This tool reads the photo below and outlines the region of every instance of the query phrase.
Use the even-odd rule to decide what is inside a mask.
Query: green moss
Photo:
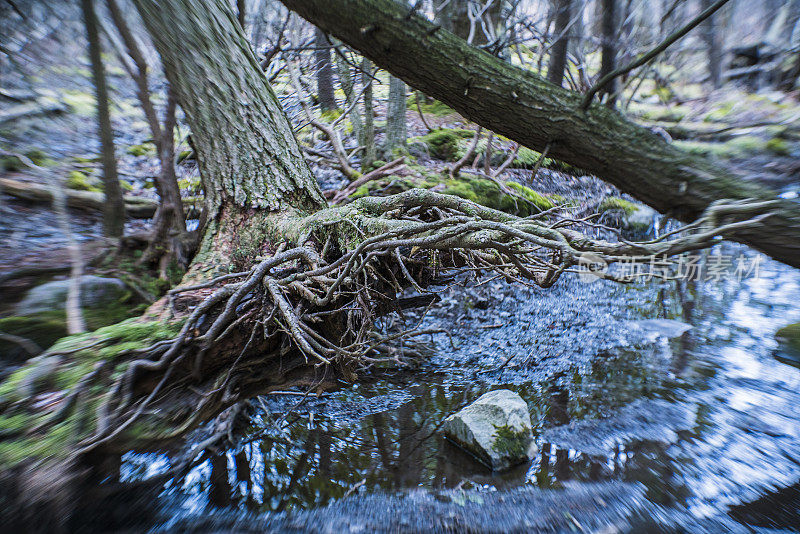
[[[533,190],[512,181],[505,182],[506,187],[512,190],[519,196],[528,200],[531,204],[507,194],[500,189],[493,181],[475,176],[464,175],[456,179],[446,179],[444,183],[446,187],[442,192],[446,194],[451,194],[494,209],[523,216],[527,216],[553,207],[552,201]]]
[[[614,197],[613,196],[604,198],[598,207],[598,212],[617,211],[621,211],[625,213],[625,215],[629,216],[636,212],[638,208],[635,204],[619,197]]]
[[[433,100],[430,102],[426,102],[424,97],[420,96],[420,108],[424,114],[431,114],[440,117],[444,117],[456,113],[456,111],[445,104],[437,100]],[[410,109],[417,110],[416,98],[416,94],[412,93],[407,98],[407,107]]]
[[[372,169],[377,169],[387,164],[387,162],[382,160],[377,160],[372,163]]]
[[[77,90],[64,90],[60,96],[62,101],[69,106],[72,112],[79,115],[90,117],[94,116],[96,112],[96,99],[94,95],[88,92]]]
[[[775,337],[795,350],[800,351],[800,323],[794,323],[781,328],[775,333]]]
[[[768,140],[765,145],[766,149],[774,154],[778,155],[785,156],[790,154],[790,149],[788,143],[783,139],[775,137]]]
[[[128,147],[126,151],[129,154],[135,156],[155,155],[155,144],[148,142],[137,145],[133,145]]]
[[[492,445],[492,449],[499,453],[511,458],[521,458],[527,456],[529,441],[529,434],[524,431],[519,431],[508,425],[499,426],[495,425],[494,441]]]
[[[321,118],[327,122],[332,122],[342,115],[342,110],[338,108],[328,110],[323,110],[320,114]]]
[[[67,335],[66,318],[63,312],[43,312],[35,315],[7,317],[0,319],[0,332],[22,337],[32,341],[41,348],[45,349],[61,338]],[[20,349],[17,345],[4,340],[0,340],[0,353],[9,354]]]
[[[471,130],[457,129],[440,129],[432,132],[424,136],[409,139],[409,143],[423,143],[432,157],[448,161],[457,161],[460,149],[459,143],[463,139],[474,138],[475,132]]]
[[[83,172],[74,170],[67,173],[66,186],[67,188],[75,190],[88,191],[96,191],[94,192],[102,191],[102,189],[91,182],[89,177]]]
[[[673,142],[674,145],[692,154],[709,157],[715,157],[724,159],[736,157],[741,154],[740,149],[734,145],[726,143],[691,141],[678,140]]]
[[[45,167],[53,166],[56,162],[52,159],[43,151],[39,149],[31,149],[22,154],[32,161],[31,162],[38,166]],[[6,156],[0,159],[0,168],[8,172],[24,170],[28,168],[17,156]]]
[[[179,154],[177,158],[177,163],[181,163],[186,160],[195,160],[196,156],[193,150],[187,150],[189,149],[185,150],[182,150]]]
[[[391,176],[362,185],[349,197],[354,199],[369,195],[376,191],[386,194],[394,194],[414,188],[430,189],[437,186],[441,193],[454,195],[491,208],[522,216],[526,216],[552,208],[554,204],[553,200],[531,189],[513,181],[505,181],[505,186],[523,199],[517,198],[502,191],[494,181],[466,173],[455,179],[421,171],[418,176],[397,177]]]
[[[721,121],[727,117],[733,112],[735,104],[732,102],[726,102],[718,108],[713,110],[706,115],[703,120],[706,122],[714,122]]]

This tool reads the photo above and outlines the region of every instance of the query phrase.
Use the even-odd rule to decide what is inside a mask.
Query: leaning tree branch
[[[563,161],[603,179],[663,213],[687,222],[701,217],[705,209],[719,199],[742,200],[746,199],[777,200],[777,192],[751,181],[743,180],[706,157],[691,154],[671,144],[658,135],[630,121],[615,111],[596,104],[581,112],[582,95],[550,84],[541,77],[485,53],[391,0],[281,0],[286,6],[357,50],[413,87],[445,103],[473,122],[540,152],[550,143],[549,157]],[[800,204],[780,198],[768,219],[729,234],[728,238],[747,244],[789,265],[800,266]],[[349,13],[347,19],[336,15],[343,12]]]

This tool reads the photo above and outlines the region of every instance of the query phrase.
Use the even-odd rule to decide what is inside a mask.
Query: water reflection
[[[687,282],[668,282],[618,290],[639,293],[638,301],[649,302],[647,318],[679,319],[695,327],[670,343],[661,338],[652,343],[599,350],[586,366],[579,363],[538,380],[506,382],[491,373],[461,377],[438,374],[407,380],[384,380],[340,391],[297,407],[290,399],[267,398],[267,410],[254,417],[249,440],[238,449],[214,455],[165,490],[189,495],[195,507],[231,507],[258,512],[314,508],[356,492],[395,491],[418,487],[503,489],[525,484],[557,489],[566,481],[587,482],[605,480],[638,481],[646,485],[648,499],[657,504],[684,509],[698,517],[722,513],[730,506],[755,501],[771,488],[795,484],[800,478],[800,371],[773,358],[775,329],[800,317],[800,279],[795,271],[767,261],[760,280],[731,281],[713,286]],[[638,400],[652,398],[692,407],[690,423],[665,437],[630,438],[611,426],[602,453],[581,451],[578,445],[548,443],[539,438],[540,455],[530,464],[501,475],[491,474],[442,438],[436,430],[443,420],[487,390],[502,387],[515,390],[528,401],[539,437],[547,429],[614,414]],[[150,456],[131,454],[126,457],[125,475],[137,479],[160,469]],[[274,426],[289,410],[295,414],[288,425]],[[751,517],[764,507],[755,506],[745,511]],[[388,408],[376,401],[396,399]]]

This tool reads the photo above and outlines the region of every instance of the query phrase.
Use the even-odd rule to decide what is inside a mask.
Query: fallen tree
[[[42,203],[52,203],[53,199],[51,187],[37,183],[20,181],[10,178],[0,178],[0,194],[6,194],[29,202]],[[67,207],[92,212],[101,212],[105,204],[105,197],[102,192],[65,189],[64,193]],[[158,209],[159,203],[156,199],[126,195],[124,197],[126,215],[133,218],[151,219]],[[198,210],[193,209],[194,199],[186,198],[184,202],[184,209],[188,210],[190,218],[199,216]]]
[[[557,218],[553,209],[522,218],[452,196],[418,188],[388,197],[364,197],[345,205],[328,207],[287,121],[227,1],[134,1],[154,41],[190,125],[205,190],[209,220],[198,252],[183,281],[139,318],[62,340],[0,384],[0,461],[3,507],[30,529],[47,521],[67,521],[75,503],[70,497],[53,509],[54,495],[63,498],[71,484],[80,484],[89,469],[103,469],[102,478],[117,464],[106,460],[129,450],[164,446],[231,406],[254,395],[297,385],[312,391],[357,378],[359,373],[380,362],[401,363],[403,339],[427,332],[398,320],[395,327],[385,319],[411,306],[430,306],[437,298],[427,291],[458,271],[488,272],[507,280],[549,287],[587,255],[609,264],[634,257],[669,256],[709,246],[716,238],[759,226],[776,202],[715,202],[683,238],[673,235],[646,243],[610,242],[588,238],[574,228],[583,221]],[[418,294],[408,297],[402,292],[410,287]]]
[[[713,203],[721,199],[742,200],[776,200],[776,193],[757,184],[743,181],[702,157],[690,154],[672,145],[656,134],[627,120],[617,112],[596,104],[581,110],[583,95],[555,86],[533,73],[525,71],[488,54],[426,19],[404,4],[390,0],[281,0],[287,7],[362,53],[378,65],[418,89],[450,106],[470,120],[540,152],[549,146],[550,156],[591,172],[662,212],[683,221],[694,220]],[[789,265],[800,266],[800,204],[779,198],[769,209],[771,216],[756,227],[742,228],[730,234],[729,238],[745,243]]]

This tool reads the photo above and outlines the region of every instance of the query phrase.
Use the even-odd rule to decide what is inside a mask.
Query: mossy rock
[[[435,116],[442,117],[457,113],[456,111],[445,104],[437,100],[433,100],[430,102],[426,102],[424,97],[420,97],[420,108],[424,114],[430,114]],[[407,106],[409,109],[416,110],[417,108],[416,94],[412,92],[407,98]]]
[[[322,119],[329,123],[334,121],[342,115],[342,110],[338,108],[327,110],[321,111],[320,115]]]
[[[631,202],[615,196],[610,196],[603,199],[603,200],[598,207],[598,212],[602,213],[610,211],[623,211],[626,216],[630,216],[638,210],[638,206]]]
[[[66,315],[65,310],[49,310],[26,315],[11,316],[0,319],[0,332],[22,337],[34,342],[40,349],[47,349],[58,340],[67,336]],[[125,298],[124,300],[101,308],[84,308],[82,312],[88,331],[92,331],[114,324],[141,313],[141,306]],[[17,361],[28,358],[30,354],[17,344],[0,339],[0,354],[13,361]]]
[[[776,137],[770,139],[766,142],[765,147],[768,151],[776,155],[785,156],[790,155],[790,149],[789,145],[786,140]]]
[[[75,190],[100,192],[103,189],[100,187],[90,179],[88,175],[81,171],[73,170],[68,173],[65,184],[67,188]]]
[[[137,145],[132,145],[127,148],[126,152],[131,155],[139,157],[142,156],[155,155],[156,151],[154,143],[147,142]]]
[[[44,354],[31,360],[0,384],[0,404],[3,408],[0,420],[0,468],[8,468],[25,461],[64,458],[77,443],[94,431],[95,414],[104,392],[93,390],[91,397],[81,399],[73,411],[62,421],[48,428],[45,433],[34,436],[26,435],[27,431],[45,421],[49,414],[32,413],[25,408],[25,402],[34,394],[61,391],[68,393],[85,375],[93,370],[100,361],[111,362],[113,376],[119,376],[127,368],[127,362],[118,357],[134,350],[145,348],[156,342],[174,338],[182,326],[181,321],[169,323],[157,321],[144,322],[138,319],[132,319],[99,329],[95,332],[71,336],[58,341],[53,347],[53,351],[72,351],[67,359]],[[92,346],[81,351],[81,346]],[[133,444],[136,436],[130,435]]]
[[[775,337],[780,341],[794,350],[800,352],[800,323],[794,323],[781,328],[776,332]]]
[[[42,167],[48,167],[54,165],[56,162],[52,159],[43,151],[39,149],[32,149],[22,153],[36,165]],[[0,166],[4,171],[11,172],[20,171],[29,168],[16,156],[11,155],[0,158]]]
[[[461,149],[460,144],[461,140],[474,137],[475,132],[471,130],[459,129],[440,129],[429,133],[427,135],[410,139],[408,143],[422,143],[427,147],[429,154],[433,157],[447,161],[457,161]]]

